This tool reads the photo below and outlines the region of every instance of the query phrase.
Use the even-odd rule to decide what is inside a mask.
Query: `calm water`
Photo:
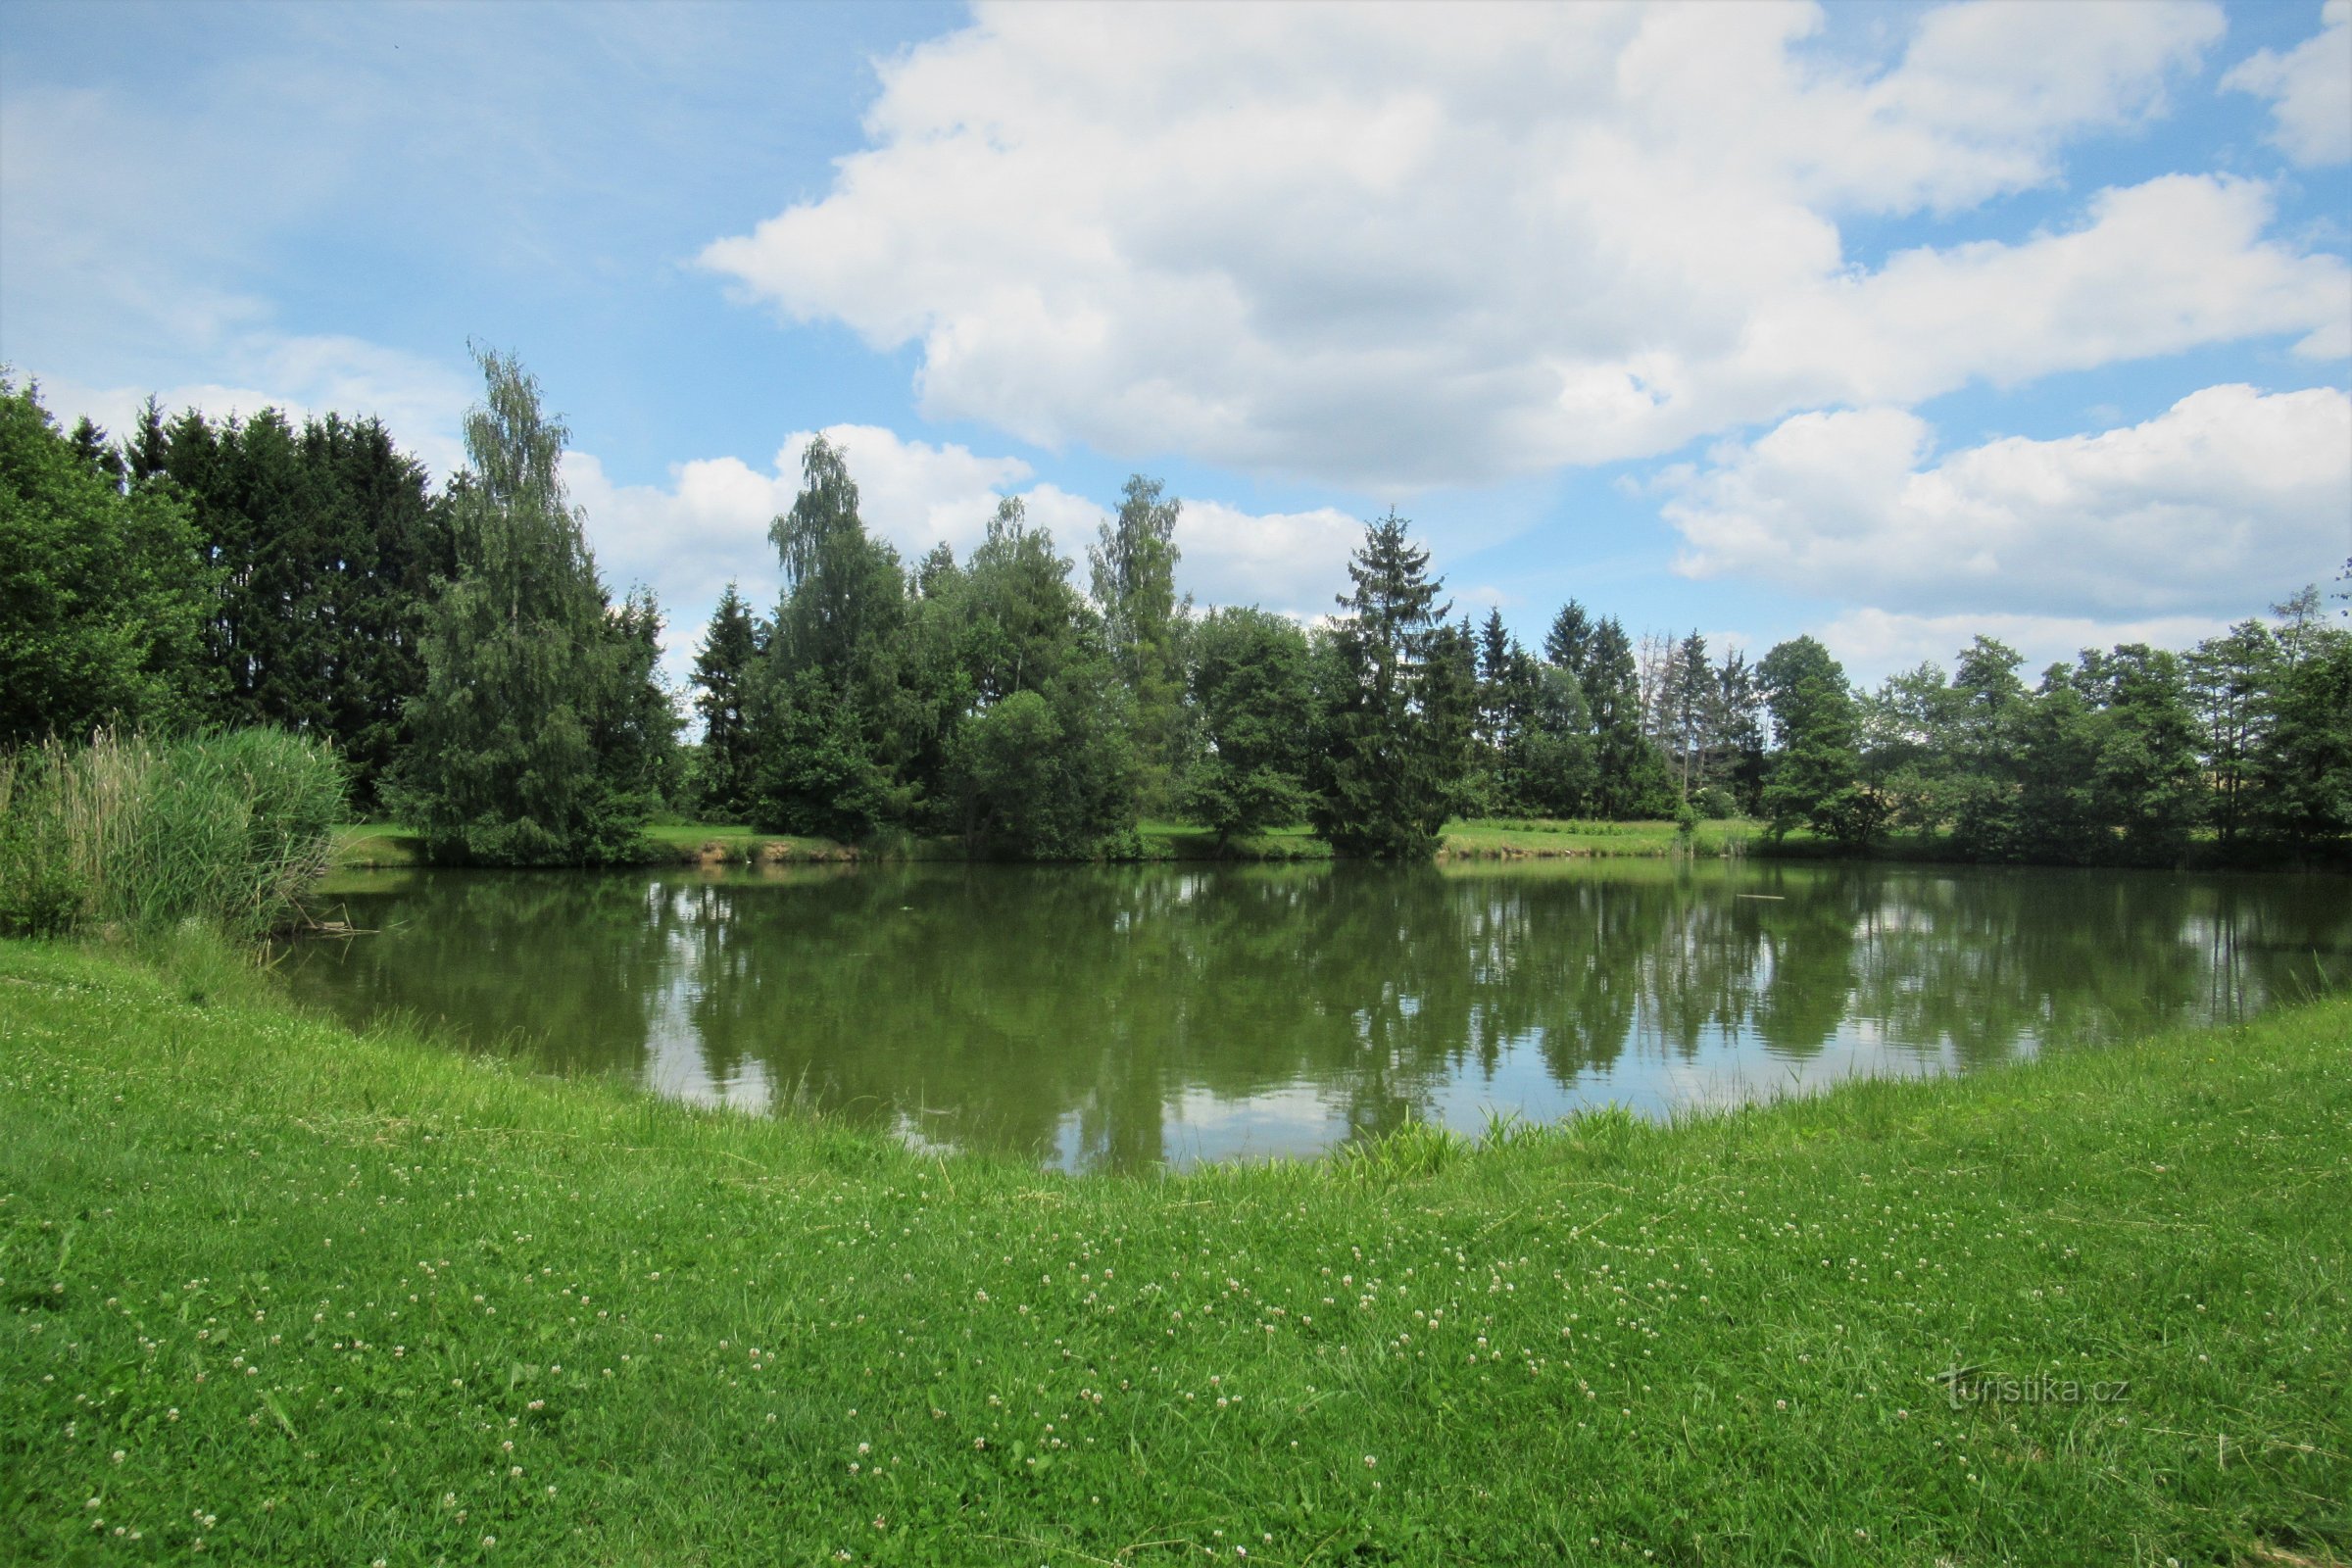
[[[1845,1075],[1965,1070],[2051,1048],[2086,1046],[2172,1024],[2234,1019],[2352,977],[2352,884],[2342,879],[1664,861],[1541,861],[1430,868],[1219,866],[1079,868],[934,866],[609,873],[390,872],[342,878],[328,893],[369,936],[297,945],[285,965],[296,993],[357,1023],[400,1011],[485,1043],[513,1039],[547,1067],[605,1072],[680,1099],[760,1108],[803,1099],[927,1146],[1016,1149],[1067,1169],[1306,1153],[1417,1116],[1475,1133],[1494,1111],[1545,1120],[1579,1106],[1617,1102],[1648,1113],[1813,1087]]]

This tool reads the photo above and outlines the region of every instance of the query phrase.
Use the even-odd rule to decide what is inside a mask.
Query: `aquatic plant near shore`
[[[258,937],[294,919],[302,894],[325,871],[332,858],[332,826],[346,812],[344,770],[328,746],[275,730],[256,729],[169,740],[100,731],[86,747],[50,742],[0,757],[0,930],[52,935],[94,924],[138,933],[166,930],[193,919],[238,939]]]

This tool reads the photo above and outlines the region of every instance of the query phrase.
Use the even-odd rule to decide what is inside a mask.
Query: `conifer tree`
[[[752,808],[756,754],[750,726],[748,689],[763,648],[762,629],[730,579],[696,655],[692,683],[699,690],[693,705],[704,722],[699,802],[702,810],[726,821],[743,820]]]
[[[1331,627],[1319,672],[1318,726],[1310,820],[1341,854],[1385,858],[1423,858],[1435,851],[1442,826],[1457,806],[1468,765],[1476,707],[1476,669],[1473,640],[1446,622],[1449,608],[1436,603],[1443,584],[1427,575],[1429,554],[1410,545],[1403,519],[1393,511],[1371,524],[1348,568],[1354,591],[1339,601],[1346,613]]]

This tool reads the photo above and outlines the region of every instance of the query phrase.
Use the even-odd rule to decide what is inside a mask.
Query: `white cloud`
[[[1361,521],[1330,507],[1302,513],[1250,514],[1219,502],[1186,499],[1179,516],[1175,540],[1182,553],[1179,585],[1204,607],[1256,605],[1307,617],[1331,612],[1334,596],[1347,589],[1346,564],[1365,532]]]
[[[256,333],[244,337],[219,357],[222,372],[233,379],[154,386],[90,386],[67,376],[36,374],[44,405],[66,424],[84,414],[117,437],[129,433],[145,399],[154,394],[169,414],[193,407],[216,418],[256,414],[275,406],[295,420],[333,412],[348,417],[375,416],[404,449],[423,461],[437,484],[465,461],[460,429],[465,411],[479,395],[473,379],[443,365],[353,338],[333,336],[294,337]]]
[[[2081,650],[2137,642],[2178,651],[2224,630],[2232,617],[2183,615],[2116,620],[2084,616],[1985,613],[1927,615],[1865,609],[1840,614],[1813,632],[1843,664],[1849,679],[1870,686],[1888,675],[1932,662],[1947,669],[1977,635],[2004,642],[2024,656],[2020,674],[2030,682],[2053,662],[2070,662]],[[2260,612],[2259,605],[2232,618]]]
[[[920,344],[919,392],[927,415],[984,419],[1036,444],[1164,453],[1372,488],[1494,476],[1668,451],[1704,432],[1827,404],[1920,400],[1984,377],[1998,382],[2256,335],[2290,334],[2329,354],[2352,349],[2345,264],[2264,239],[2271,195],[2259,184],[2180,175],[2096,196],[2071,230],[1905,253],[1867,274],[1849,268],[1838,222],[1850,214],[1950,213],[2057,177],[2065,139],[2159,113],[2167,80],[2220,37],[2220,13],[2205,5],[1959,6],[1927,13],[1892,66],[1852,69],[1809,46],[1821,14],[1812,7],[1155,7],[980,8],[974,24],[884,64],[866,150],[840,160],[832,191],[705,250],[703,263],[796,319],[840,319],[882,349]]]
[[[2322,30],[2283,56],[2266,47],[2225,74],[2222,85],[2271,100],[2275,122],[2271,138],[2299,165],[2322,166],[2352,160],[2352,0],[2328,0],[2322,10]]]
[[[2335,568],[2352,537],[2352,399],[2333,387],[2266,395],[2242,384],[2204,388],[2141,424],[2054,440],[2001,439],[1934,461],[1928,423],[1905,411],[1882,408],[1795,416],[1752,443],[1719,447],[1703,468],[1671,472],[1664,514],[1687,540],[1676,568],[1688,576],[1739,575],[1901,614],[2012,614],[2147,620],[2169,616],[2240,616]]]

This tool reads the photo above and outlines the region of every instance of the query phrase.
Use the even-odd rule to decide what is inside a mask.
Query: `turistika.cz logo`
[[[2087,1382],[2063,1378],[2044,1372],[2020,1377],[1995,1375],[1974,1367],[1939,1373],[1937,1381],[1944,1383],[1950,1403],[1955,1409],[1972,1404],[2103,1404],[2123,1401],[2130,1396],[2130,1379]]]

